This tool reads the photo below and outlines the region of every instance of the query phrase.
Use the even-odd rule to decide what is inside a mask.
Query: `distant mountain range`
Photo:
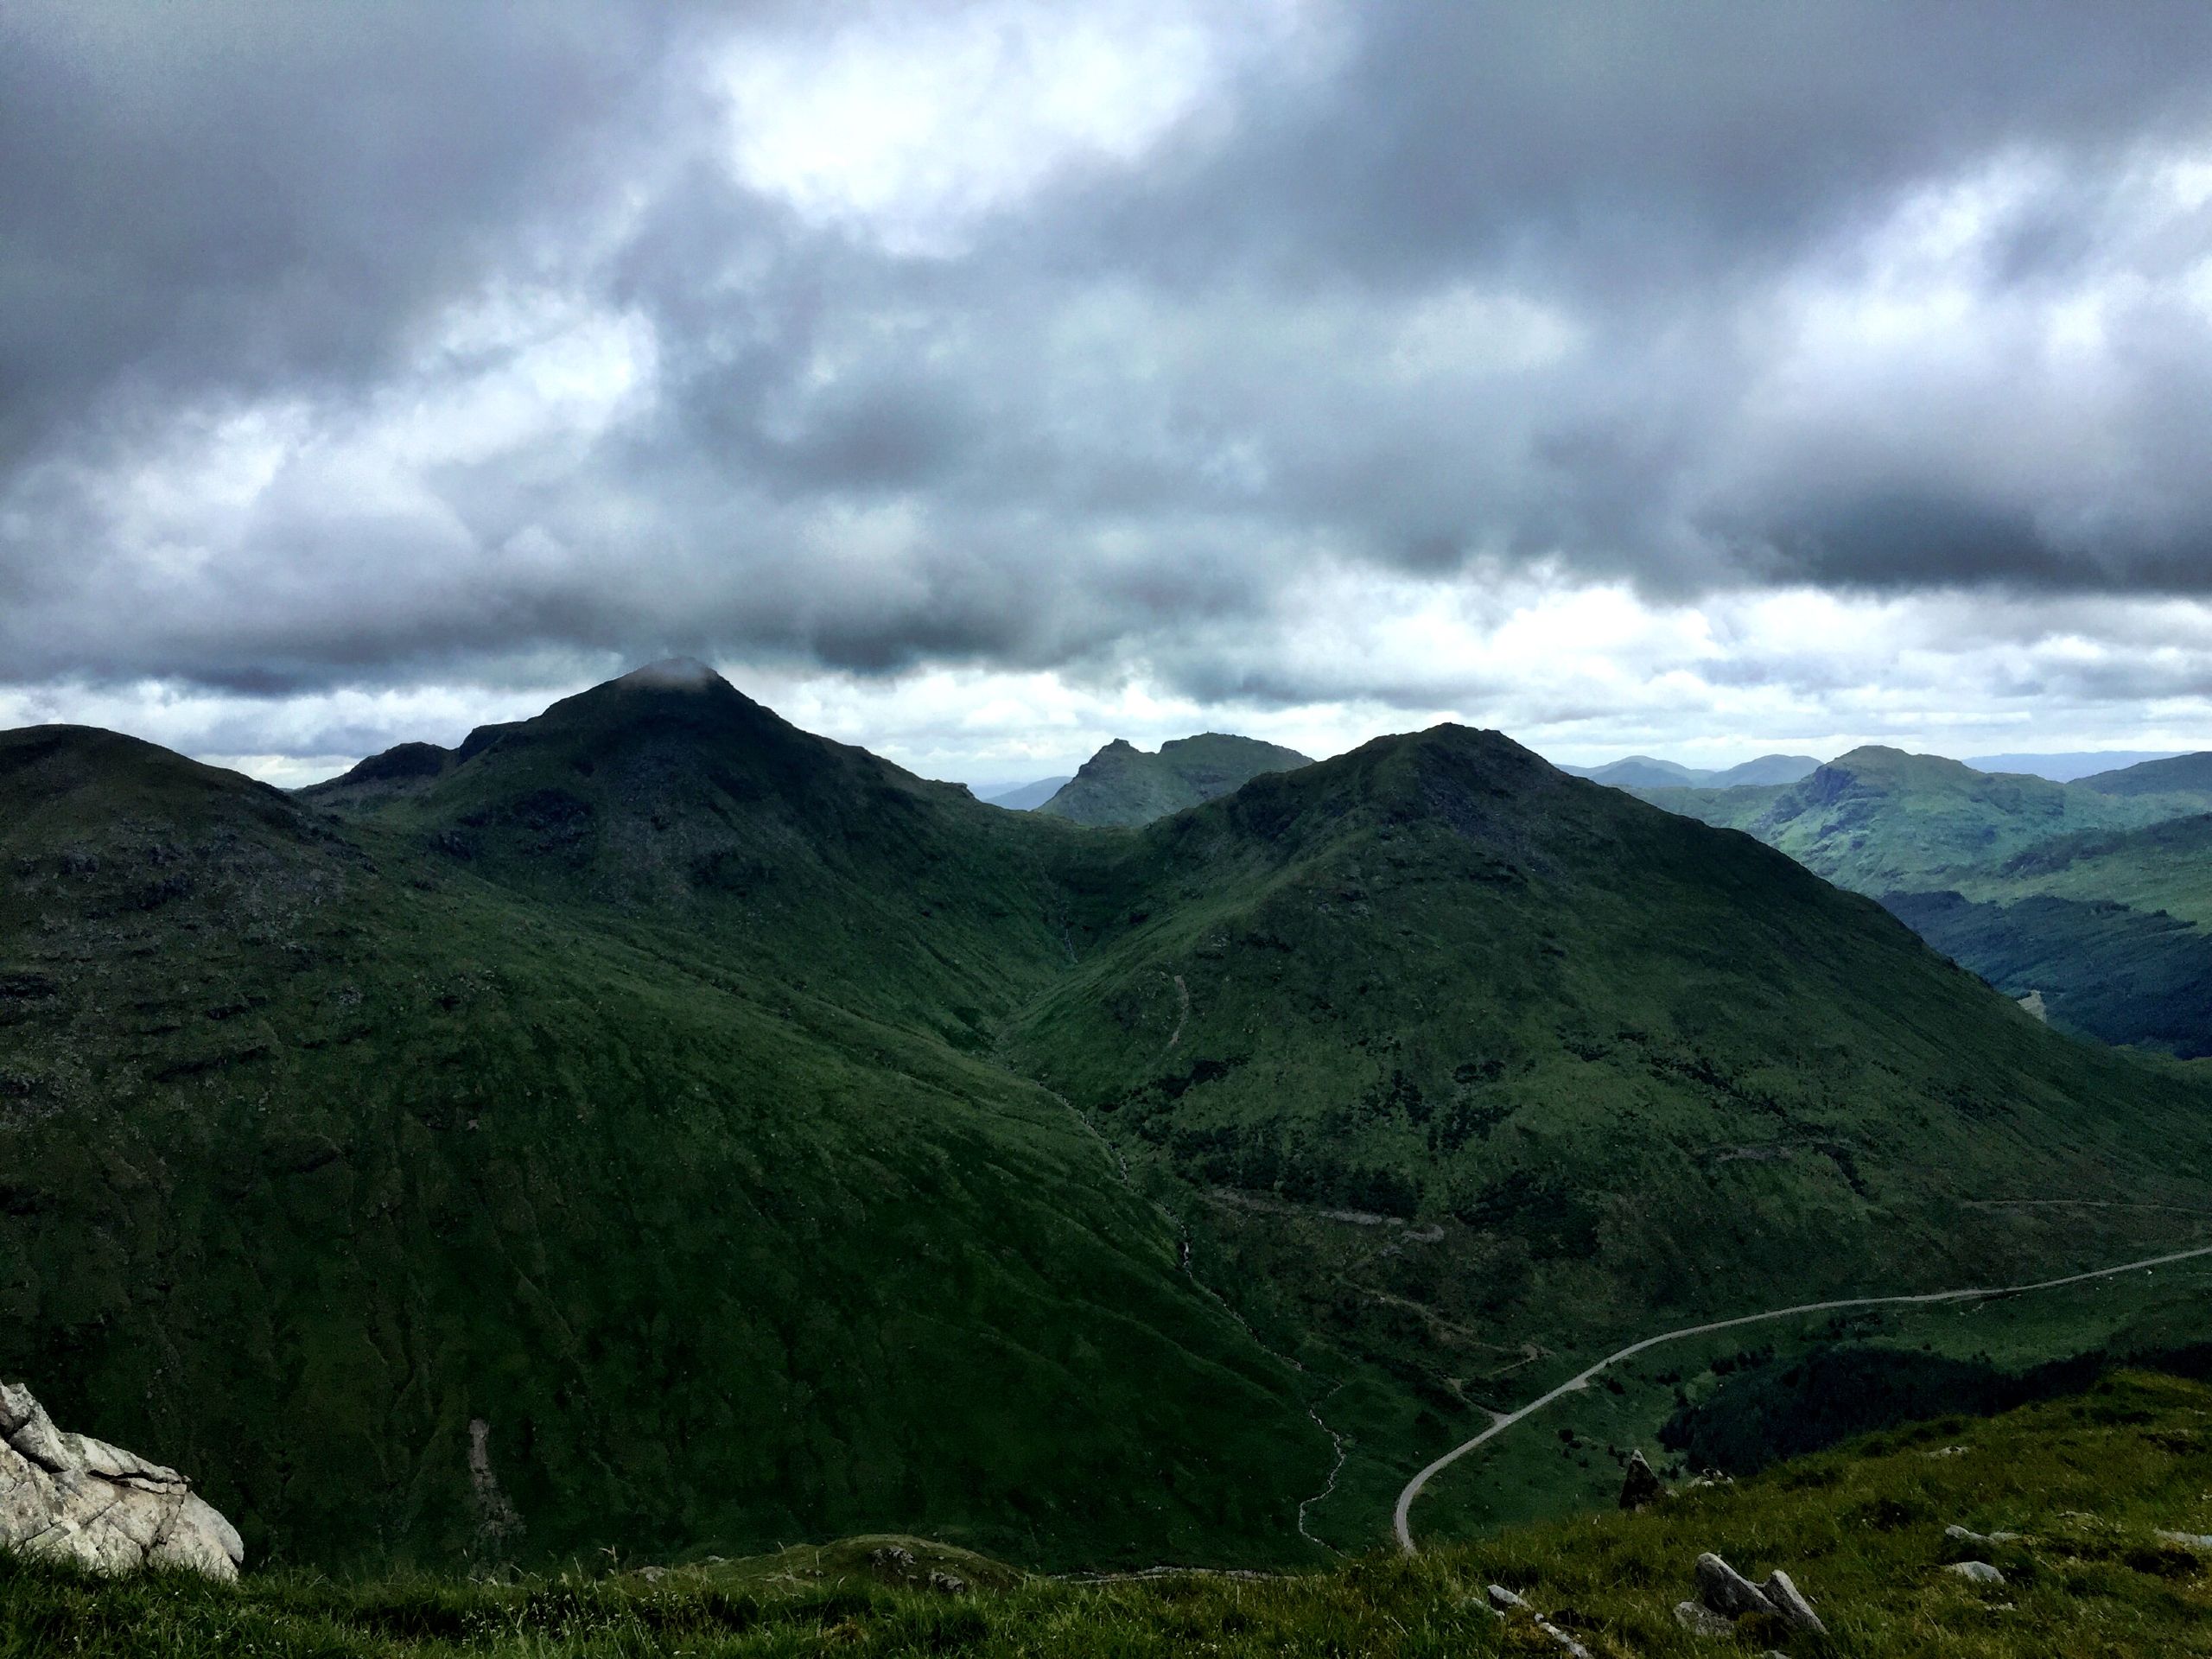
[[[2171,757],[2176,752],[2094,751],[1994,754],[1966,758],[1964,764],[1980,772],[2026,773],[2061,782],[2071,782],[2097,774]]]
[[[1095,826],[1137,826],[1230,793],[1257,776],[1310,766],[1310,758],[1287,747],[1239,735],[1211,733],[1164,742],[1157,753],[1148,753],[1118,738],[1101,749],[1066,784],[1035,809],[1045,814]]]
[[[1561,765],[1559,770],[1615,787],[1631,789],[1672,787],[1727,788],[1794,783],[1811,773],[1821,763],[1814,757],[1777,754],[1762,756],[1732,767],[1717,770],[1697,769],[1644,755],[1631,756],[1592,768]]]
[[[295,797],[115,734],[48,726],[0,735],[0,1374],[32,1380],[59,1417],[173,1459],[264,1558],[312,1566],[755,1554],[801,1537],[920,1532],[1052,1569],[1184,1561],[1299,1567],[1380,1543],[1407,1474],[1603,1354],[1655,1329],[1833,1296],[1995,1283],[2152,1254],[2212,1164],[2212,1082],[2055,1033],[1923,944],[1890,914],[1770,848],[1560,772],[1502,734],[1446,725],[1319,762],[1231,738],[1104,753],[1092,780],[1205,792],[1241,766],[1287,766],[1132,830],[1004,810],[791,725],[696,664],[631,674],[448,748],[408,745]],[[1909,865],[1854,848],[1924,795],[1919,769],[1874,753],[1789,785],[1803,853],[1875,872]],[[1577,1503],[1619,1482],[1610,1459],[1546,1454],[1510,1483],[1516,1503]],[[2040,810],[1968,779],[1928,785],[1947,824]],[[1622,1376],[1621,1423],[1662,1421],[1678,1378],[1638,1369]],[[1446,1484],[1422,1498],[1424,1529],[1471,1526],[1483,1494]],[[2080,790],[2121,836],[2148,801]],[[1897,840],[1924,864],[1952,832]]]
[[[1723,788],[1793,784],[1808,776],[1821,763],[1811,756],[1770,754],[1723,770],[1704,770],[1646,755],[1634,755],[1592,767],[1561,765],[1560,770],[1618,787],[1638,789],[1676,787]],[[2089,779],[2092,776],[2175,757],[2175,752],[2096,751],[2040,753],[2015,753],[1972,757],[1961,763],[1974,770],[1991,773],[2021,773],[2063,782]]]
[[[987,804],[1014,810],[1033,810],[1043,805],[1071,780],[1067,775],[1040,779],[999,792],[982,797]]]
[[[1840,884],[1877,897],[1937,947],[2016,996],[2031,995],[2056,1024],[2112,1042],[2148,1045],[2191,1057],[2212,1053],[2212,753],[2157,759],[2062,783],[2022,772],[1982,772],[1955,760],[1871,746],[1837,758],[1800,783],[1781,789],[1641,790],[1643,798],[1711,823],[1744,830]]]

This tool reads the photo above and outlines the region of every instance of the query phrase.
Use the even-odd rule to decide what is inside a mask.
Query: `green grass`
[[[1380,1656],[1392,1659],[1556,1652],[1524,1619],[1496,1620],[1481,1605],[1486,1584],[1507,1585],[1606,1659],[1780,1649],[1793,1655],[2104,1659],[2208,1651],[2212,1594],[2206,1555],[2160,1539],[2160,1530],[2212,1531],[2212,1389],[2138,1373],[2108,1379],[2085,1394],[1980,1421],[1941,1420],[1886,1432],[1729,1485],[1682,1492],[1640,1514],[1605,1513],[1526,1528],[1407,1558],[1376,1553],[1326,1571],[1276,1578],[1181,1576],[1096,1585],[1033,1580],[959,1557],[973,1589],[957,1594],[905,1587],[906,1570],[870,1568],[866,1539],[829,1550],[810,1580],[807,1552],[642,1575],[619,1564],[489,1582],[424,1577],[343,1581],[296,1573],[251,1573],[233,1588],[172,1575],[111,1582],[32,1563],[0,1560],[0,1656],[138,1654],[435,1659],[466,1655],[598,1656],[974,1655]],[[1672,1604],[1692,1594],[1692,1565],[1707,1549],[1755,1576],[1783,1567],[1813,1600],[1831,1633],[1824,1639],[1745,1624],[1733,1645],[1690,1637],[1675,1625]],[[1973,1586],[1941,1569],[1969,1554],[1993,1561],[2007,1582]],[[2023,1534],[2017,1542],[1961,1547],[1943,1538],[1948,1524]],[[906,1540],[926,1571],[928,1546]]]

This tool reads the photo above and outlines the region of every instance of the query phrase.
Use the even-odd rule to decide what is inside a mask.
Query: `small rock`
[[[660,1567],[649,1565],[638,1569],[638,1576],[650,1583],[657,1583],[667,1575],[667,1569]]]
[[[1718,1555],[1708,1552],[1699,1555],[1694,1569],[1700,1602],[1711,1611],[1731,1619],[1751,1613],[1775,1613],[1778,1611],[1758,1587],[1743,1577]]]
[[[1808,1599],[1800,1592],[1785,1572],[1777,1568],[1758,1588],[1779,1615],[1793,1626],[1812,1634],[1826,1635],[1825,1627],[1815,1613]]]
[[[2188,1548],[2202,1550],[2212,1550],[2212,1535],[2160,1529],[2154,1535],[2163,1541]]]
[[[1732,1634],[1733,1621],[1708,1609],[1695,1600],[1685,1599],[1676,1604],[1673,1611],[1675,1619],[1678,1625],[1693,1635],[1703,1637],[1726,1637]]]
[[[1490,1606],[1502,1612],[1513,1610],[1529,1611],[1529,1605],[1524,1599],[1510,1590],[1500,1585],[1491,1584],[1486,1587],[1486,1595]]]
[[[870,1566],[880,1571],[911,1572],[917,1564],[912,1552],[902,1547],[886,1545],[872,1549],[868,1558]]]
[[[1923,1453],[1924,1457],[1933,1459],[1947,1459],[1967,1455],[1970,1448],[1955,1445],[1942,1447]]]
[[[1618,1497],[1618,1507],[1624,1510],[1637,1510],[1665,1496],[1665,1488],[1639,1449],[1632,1452],[1626,1465],[1624,1481]]]
[[[929,1576],[929,1586],[932,1591],[950,1594],[965,1594],[969,1588],[965,1580],[956,1575],[941,1571],[933,1570]]]
[[[1954,1524],[1945,1527],[1944,1535],[1945,1540],[1956,1543],[1976,1546],[2018,1541],[2023,1535],[2009,1531],[1994,1531],[1986,1535],[1975,1532],[1960,1525]]]
[[[1977,1584],[2001,1584],[2005,1581],[2003,1573],[1992,1564],[1979,1560],[1968,1560],[1950,1565],[1943,1568],[1945,1572]]]

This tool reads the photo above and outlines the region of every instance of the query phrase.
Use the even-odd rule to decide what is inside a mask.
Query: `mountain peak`
[[[728,683],[715,669],[699,659],[686,656],[678,656],[648,664],[620,677],[615,684],[641,689],[698,690]]]

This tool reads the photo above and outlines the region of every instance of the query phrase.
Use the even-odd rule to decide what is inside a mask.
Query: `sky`
[[[976,0],[976,3],[143,4],[142,0],[15,0],[0,12],[0,728],[61,720],[115,728],[292,785],[403,740],[448,741],[658,657],[697,655],[799,724],[985,788],[1065,771],[1104,741],[1236,729],[1323,754],[1447,718],[1497,728],[1567,762],[1649,752],[1700,766],[1881,741],[1940,753],[2212,747],[2212,10],[2190,3],[1482,3],[1478,0]]]

